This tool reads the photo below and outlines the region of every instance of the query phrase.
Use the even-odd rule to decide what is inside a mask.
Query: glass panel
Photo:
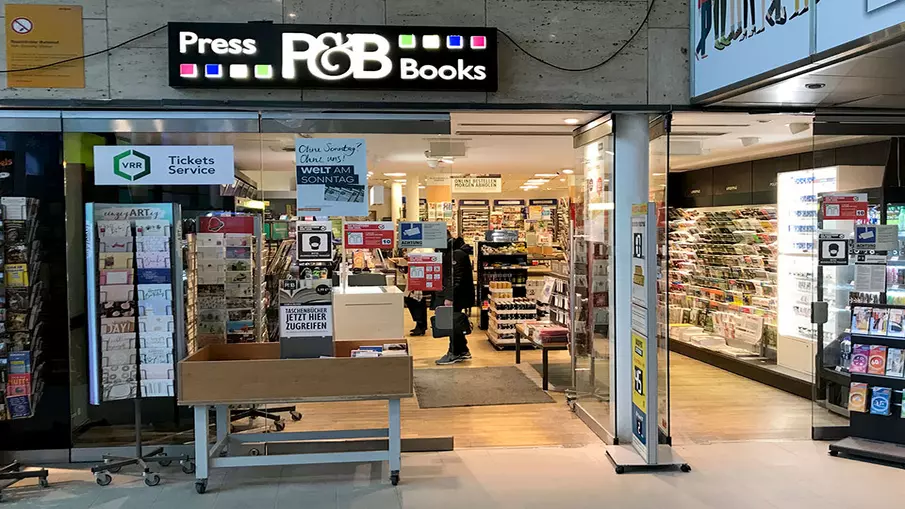
[[[667,131],[667,118],[661,118],[652,123],[652,136],[656,137],[651,140],[649,148],[649,189],[650,201],[654,202],[657,210],[657,263],[658,267],[657,286],[657,360],[658,376],[657,380],[658,422],[662,440],[669,440],[670,434],[669,385],[669,360],[668,339],[669,335],[668,306],[668,257],[666,200],[667,192],[667,177],[669,165],[669,135]]]
[[[608,433],[614,434],[615,415],[611,402],[612,344],[611,335],[612,300],[609,295],[612,284],[612,258],[610,254],[613,238],[613,207],[612,184],[614,162],[614,136],[611,134],[578,148],[575,184],[572,192],[575,217],[569,260],[571,269],[568,295],[559,297],[555,294],[551,309],[567,304],[571,313],[574,378],[577,404]],[[566,284],[557,282],[557,288]]]

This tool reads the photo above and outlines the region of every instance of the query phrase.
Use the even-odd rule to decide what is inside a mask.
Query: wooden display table
[[[548,390],[549,384],[549,351],[554,350],[569,350],[569,342],[545,343],[533,340],[528,332],[528,326],[523,323],[518,323],[516,327],[515,358],[515,363],[520,365],[521,357],[521,349],[522,337],[531,347],[542,349],[542,387],[544,391]]]
[[[403,342],[397,338],[371,341],[338,341],[335,348],[337,357],[326,359],[279,359],[280,343],[266,343],[211,345],[179,362],[179,405],[194,407],[196,492],[206,492],[210,468],[327,463],[355,463],[388,460],[391,473],[390,479],[394,485],[398,483],[401,465],[401,432],[400,399],[413,396],[413,366],[411,356],[367,358],[350,358],[348,352],[361,346]],[[388,427],[379,429],[291,433],[247,433],[233,434],[229,433],[228,406],[236,404],[276,404],[290,402],[351,402],[364,400],[387,400],[389,408]],[[262,444],[359,438],[388,438],[388,449],[384,451],[367,451],[249,456],[229,456],[230,444],[258,443]],[[209,408],[216,409],[216,444],[209,446]]]
[[[404,338],[404,313],[403,292],[394,286],[363,286],[361,287],[335,287],[333,297],[334,337],[338,340],[351,340],[397,338]]]

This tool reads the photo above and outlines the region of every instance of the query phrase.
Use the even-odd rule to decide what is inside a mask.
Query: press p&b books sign
[[[124,146],[94,146],[95,178],[95,185],[211,185],[232,184],[235,180],[234,152],[232,146]]]
[[[296,148],[297,206],[299,215],[330,216],[368,216],[367,167],[365,140],[346,138],[296,138]]]

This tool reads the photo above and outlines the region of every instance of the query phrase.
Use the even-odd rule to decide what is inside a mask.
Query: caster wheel
[[[285,422],[281,421],[275,421],[274,424],[276,431],[280,432],[284,430],[286,426]]]
[[[186,462],[181,462],[182,470],[185,474],[191,474],[195,472],[196,468],[195,463],[190,461]]]
[[[837,457],[839,453],[839,452],[834,450],[830,450],[829,453],[830,456],[833,457]]]
[[[393,486],[394,486],[398,485],[400,478],[399,472],[395,472],[391,474],[390,479]]]
[[[686,464],[682,464],[680,467],[680,469],[681,471],[686,473],[691,471],[691,469],[690,465]]]
[[[108,473],[103,472],[95,474],[96,479],[96,483],[100,486],[105,486],[109,485],[112,481],[112,476]]]
[[[159,475],[155,473],[150,474],[146,474],[144,477],[144,482],[147,486],[151,487],[156,486],[160,483],[161,480]]]
[[[295,411],[291,411],[290,414],[292,420],[295,421],[300,421],[302,418],[302,414],[299,412]]]
[[[616,474],[623,474],[625,471],[625,467],[623,466],[616,466],[615,469]]]
[[[49,482],[47,478],[39,478],[39,483],[40,487],[44,488],[48,488],[50,486]]]
[[[202,480],[200,481],[196,481],[195,484],[195,489],[198,494],[203,494],[206,492],[207,484],[207,480]]]
[[[260,455],[260,451],[256,448],[253,448],[249,450],[249,455],[254,456],[258,456]]]
[[[172,460],[167,460],[157,463],[161,466],[164,467],[168,467],[172,464]]]

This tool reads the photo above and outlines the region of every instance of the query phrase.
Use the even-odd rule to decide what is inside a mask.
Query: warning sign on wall
[[[20,69],[30,69],[69,59],[75,59],[70,62],[30,71],[8,72],[6,86],[14,88],[85,88],[85,70],[84,59],[78,57],[84,56],[82,14],[82,7],[77,5],[49,5],[5,4],[6,35],[6,70],[13,71]]]

